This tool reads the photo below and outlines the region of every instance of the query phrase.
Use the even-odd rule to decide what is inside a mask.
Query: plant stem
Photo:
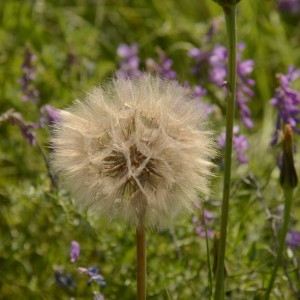
[[[142,222],[137,226],[136,230],[137,246],[137,299],[140,300],[145,300],[146,298],[146,232],[145,227],[144,227]]]
[[[204,208],[202,211],[202,221],[204,226],[205,232],[206,250],[207,261],[208,267],[208,277],[209,295],[209,299],[212,299],[213,291],[213,279],[211,263],[210,259],[209,246],[208,235],[207,231],[207,227],[204,212]]]
[[[282,226],[279,239],[279,247],[276,259],[274,265],[273,272],[272,272],[268,287],[264,297],[265,300],[269,299],[277,273],[277,272],[282,260],[282,256],[285,245],[286,234],[287,234],[290,217],[291,206],[293,194],[293,188],[285,188],[284,191],[285,202],[284,215],[283,225]]]
[[[236,8],[237,4],[229,4],[223,6],[225,17],[227,34],[228,36],[228,75],[227,98],[226,121],[226,133],[225,156],[224,181],[223,184],[223,196],[221,218],[220,238],[218,252],[215,294],[215,300],[220,300],[224,298],[224,265],[226,245],[229,205],[230,193],[231,171],[232,144],[233,130],[233,124],[236,90]]]

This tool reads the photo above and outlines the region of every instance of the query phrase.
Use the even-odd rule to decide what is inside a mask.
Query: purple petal
[[[70,262],[73,263],[75,263],[77,260],[79,256],[80,252],[80,246],[78,242],[74,241],[72,241],[71,244],[70,254],[71,258]]]

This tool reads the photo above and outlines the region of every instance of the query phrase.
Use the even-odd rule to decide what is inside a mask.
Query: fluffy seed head
[[[73,193],[75,200],[80,206],[87,207],[93,212],[105,215],[110,218],[122,218],[132,224],[138,224],[142,215],[145,225],[160,228],[166,226],[173,217],[184,208],[191,209],[200,192],[205,194],[209,193],[208,182],[212,165],[211,159],[215,154],[212,132],[208,130],[202,113],[197,104],[185,94],[185,90],[176,83],[147,75],[134,79],[116,79],[102,87],[97,87],[82,101],[76,100],[72,106],[65,110],[60,111],[60,117],[54,126],[53,135],[51,142],[54,147],[51,163],[54,170],[63,176],[66,187]]]

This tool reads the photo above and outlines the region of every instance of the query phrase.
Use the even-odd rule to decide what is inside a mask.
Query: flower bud
[[[293,133],[291,126],[288,124],[286,124],[284,129],[283,142],[283,147],[282,166],[280,176],[280,182],[281,186],[285,189],[292,189],[296,187],[298,182],[297,174],[294,166],[293,151],[293,143],[292,139]]]

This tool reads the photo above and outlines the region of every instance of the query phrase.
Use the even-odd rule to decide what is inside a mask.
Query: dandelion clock
[[[146,299],[145,277],[145,227],[161,229],[169,225],[177,214],[184,210],[191,210],[200,193],[205,194],[209,193],[208,183],[212,168],[211,158],[215,156],[215,152],[212,131],[208,129],[201,108],[194,100],[186,95],[186,90],[176,82],[145,74],[139,78],[129,79],[116,79],[91,91],[83,101],[77,100],[68,109],[60,111],[59,119],[54,126],[51,142],[54,148],[51,161],[52,169],[60,175],[66,188],[71,192],[78,206],[85,207],[95,214],[111,219],[121,219],[137,227],[138,293],[138,299]]]

